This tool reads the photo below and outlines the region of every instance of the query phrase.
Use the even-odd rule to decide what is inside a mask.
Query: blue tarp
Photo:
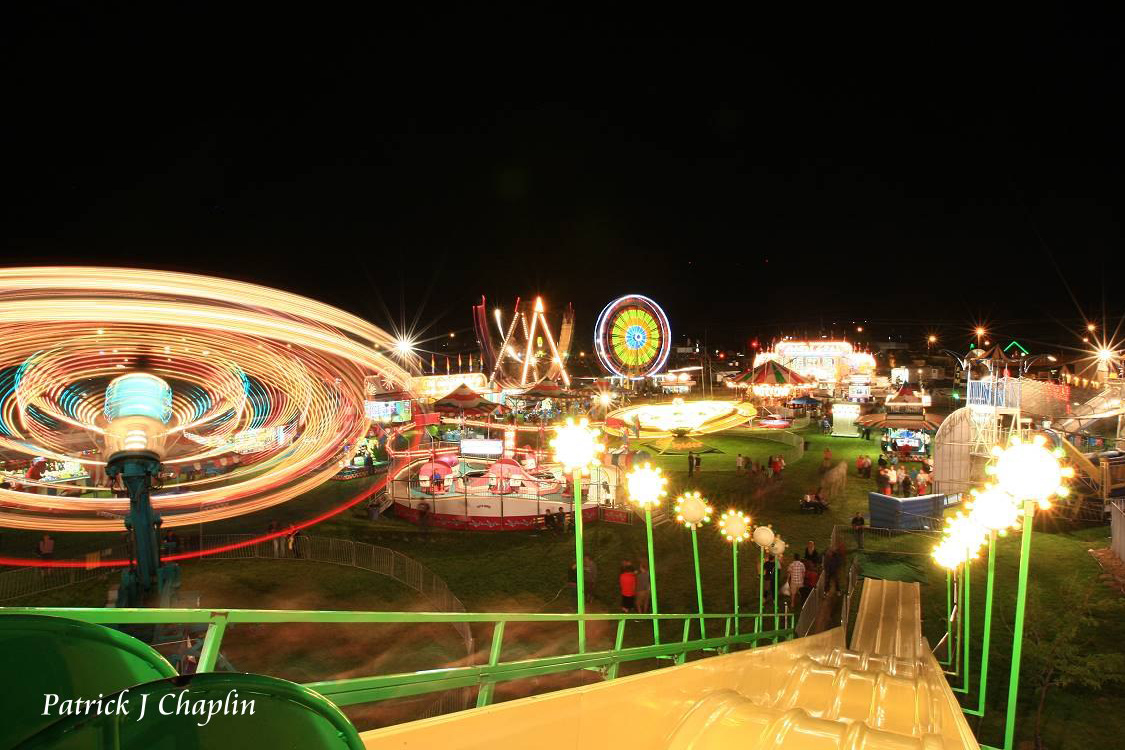
[[[938,524],[931,519],[943,518],[946,499],[945,494],[935,494],[905,498],[900,498],[869,491],[869,522],[872,527],[899,529],[911,529],[916,530],[938,528]]]

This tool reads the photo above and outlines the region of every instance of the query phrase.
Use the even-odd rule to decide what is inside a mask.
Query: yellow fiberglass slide
[[[363,733],[367,749],[376,750],[531,748],[541,750],[588,748],[694,750],[839,750],[946,750],[979,748],[939,667],[921,634],[918,584],[866,579],[851,648],[845,648],[842,629],[623,678]]]

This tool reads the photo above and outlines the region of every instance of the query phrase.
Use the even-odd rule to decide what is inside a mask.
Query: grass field
[[[688,479],[684,456],[658,456],[653,459],[669,477],[669,499],[684,489],[698,489],[720,510],[731,506],[749,512],[757,523],[769,523],[796,549],[811,539],[824,549],[834,524],[846,524],[856,511],[867,512],[866,494],[874,485],[853,473],[857,454],[877,455],[878,442],[824,436],[808,430],[809,453],[795,461],[792,448],[744,434],[710,435],[704,441],[723,452],[704,454],[702,472]],[[396,549],[422,562],[445,580],[470,611],[572,611],[573,604],[562,591],[574,552],[573,538],[541,533],[427,532],[393,519],[371,522],[357,513],[344,512],[309,529],[311,535],[354,539]],[[240,569],[243,563],[194,562],[184,565],[185,588],[195,575],[213,575],[202,606],[262,606],[280,577],[295,592],[308,591],[332,608],[355,609],[408,605],[406,601],[378,598],[379,586],[334,566],[306,564],[308,571],[296,575],[287,561]],[[1091,695],[1078,690],[1058,690],[1052,697],[1045,726],[1049,748],[1116,747],[1116,718],[1125,714],[1125,700],[1113,689]],[[1078,531],[1035,532],[1031,580],[1049,601],[1052,594],[1080,582],[1096,581],[1098,566],[1086,549],[1105,546],[1107,527]],[[1014,598],[1018,537],[1000,540],[988,713],[981,728],[983,741],[999,744]],[[617,605],[616,576],[622,559],[641,560],[646,555],[643,524],[624,525],[597,524],[587,527],[586,549],[596,562],[599,574],[589,584],[594,610],[613,611]],[[689,533],[673,523],[655,528],[658,592],[662,611],[691,612],[695,607]],[[945,613],[945,578],[924,555],[864,555],[865,573],[921,581],[926,633],[936,643]],[[272,519],[284,523],[314,516],[363,491],[366,479],[331,483],[275,509],[209,525],[206,533],[261,533]],[[732,605],[731,547],[711,527],[699,531],[704,593],[710,611],[729,611]],[[818,486],[823,448],[831,448],[834,461],[848,461],[848,484],[824,515],[800,514],[797,499]],[[764,491],[756,490],[745,476],[733,472],[736,453],[761,461],[772,452],[786,454],[788,465],[782,480]],[[572,644],[572,634],[529,630],[512,639],[512,655],[557,652]],[[100,605],[95,587],[74,587],[40,595],[34,603]],[[745,610],[757,606],[756,552],[741,556],[740,595]],[[983,618],[984,563],[977,562],[973,580],[974,660]],[[1120,650],[1125,637],[1125,624],[1108,617],[1099,630],[1099,650]],[[88,535],[59,535],[58,556],[88,551],[94,545]],[[1029,739],[1032,692],[1022,689],[1020,736]],[[12,553],[11,544],[34,549],[34,535],[6,534],[2,551]],[[609,631],[593,628],[590,647],[609,646]],[[639,623],[628,632],[631,643],[651,636]],[[1099,584],[1095,597],[1106,598],[1116,595]],[[103,535],[99,543],[120,540],[119,535]],[[498,690],[498,698],[520,694],[521,687],[508,694]],[[477,632],[478,643],[487,641],[488,632]],[[537,690],[561,685],[552,683],[536,686]]]

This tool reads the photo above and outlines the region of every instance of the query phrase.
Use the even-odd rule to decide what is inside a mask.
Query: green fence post
[[[945,653],[945,657],[938,662],[944,666],[948,666],[952,663],[953,645],[953,636],[951,623],[952,609],[952,573],[947,568],[946,573],[946,615],[945,622],[946,628]]]
[[[774,554],[773,585],[773,592],[772,596],[773,602],[773,616],[774,630],[780,630],[780,622],[778,616],[778,607],[779,591],[778,584],[780,561],[778,556]],[[775,644],[779,642],[779,637],[775,637],[772,642]]]
[[[764,594],[763,590],[764,580],[764,548],[759,545],[759,570],[758,593],[758,611],[759,615],[755,620],[755,632],[762,632],[762,621],[761,614],[764,608]]]
[[[581,616],[585,614],[584,554],[584,523],[582,511],[581,490],[581,469],[575,469],[572,474],[573,478],[574,522],[575,533],[577,613]],[[586,635],[585,620],[580,618],[578,624],[578,653],[585,653],[586,647]]]
[[[196,669],[197,673],[213,671],[220,653],[221,642],[227,625],[227,615],[224,611],[213,615],[207,629]]]
[[[704,616],[704,608],[702,592],[699,555],[696,529],[694,525],[690,527],[696,588],[698,611],[700,615],[699,621],[700,629],[700,639],[706,639],[706,626]]]
[[[625,618],[621,618],[618,622],[614,648],[615,654],[619,652],[623,645],[625,626],[627,622]],[[618,672],[620,661],[615,661],[609,668],[607,674],[607,679],[611,680],[616,678]]]
[[[964,564],[964,591],[962,631],[962,646],[963,650],[962,661],[962,686],[958,688],[952,688],[955,693],[970,694],[971,663],[971,558],[967,557]]]
[[[505,621],[495,622],[488,663],[489,666],[495,666],[499,663],[505,626]],[[483,682],[479,690],[476,705],[479,708],[489,705],[493,695],[495,684],[494,680],[488,680]]]
[[[653,616],[659,613],[655,569],[653,534],[652,530],[651,507],[646,502],[645,507],[646,537],[647,537],[651,602],[651,608]],[[653,629],[654,644],[659,646],[660,642],[659,622],[655,617],[652,621]]]

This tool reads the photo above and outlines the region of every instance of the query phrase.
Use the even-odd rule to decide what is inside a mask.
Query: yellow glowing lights
[[[977,555],[991,533],[1005,534],[1008,528],[1016,527],[1025,511],[1021,503],[1034,502],[1044,509],[1049,508],[1051,495],[1064,496],[1069,493],[1061,480],[1074,476],[1073,468],[1060,466],[1060,451],[1053,452],[1046,447],[1046,438],[1037,434],[1029,443],[1014,436],[1008,448],[994,447],[992,452],[996,459],[996,465],[986,467],[986,472],[995,477],[997,483],[987,485],[983,491],[972,490],[972,500],[966,503],[969,514],[958,513],[956,517],[947,520],[943,538],[931,554],[937,564],[952,569]]]
[[[601,431],[590,427],[587,418],[582,418],[577,424],[573,418],[568,418],[563,426],[556,427],[556,436],[549,443],[554,450],[556,459],[568,471],[580,470],[584,473],[588,472],[590,465],[595,461],[598,454],[604,451],[604,445],[596,441]]]
[[[755,527],[752,533],[752,540],[757,544],[764,549],[770,548],[775,539],[775,535],[772,529],[769,525],[760,525]]]
[[[698,528],[705,523],[709,523],[714,511],[698,491],[684,493],[677,498],[675,506],[676,520],[688,528]]]
[[[722,514],[719,521],[719,531],[728,540],[736,544],[750,538],[751,519],[741,511],[729,510]]]
[[[994,447],[992,452],[997,458],[995,466],[986,467],[986,472],[995,476],[999,489],[1011,495],[1018,501],[1034,500],[1043,508],[1049,508],[1051,495],[1066,496],[1069,492],[1062,484],[1062,479],[1073,476],[1073,469],[1061,467],[1058,455],[1047,449],[1046,440],[1042,435],[1036,435],[1032,442],[1022,442],[1015,437],[1007,448]]]
[[[1101,348],[1097,353],[1097,358],[1102,362],[1108,362],[1115,357],[1115,352],[1107,348]]]
[[[779,536],[775,536],[773,541],[768,550],[777,557],[780,558],[784,553],[787,548],[787,543]]]
[[[1018,524],[1023,511],[1015,498],[995,485],[987,485],[984,491],[971,490],[973,499],[965,505],[970,511],[969,517],[978,525],[987,531],[993,531],[1003,534],[1010,528]]]
[[[414,343],[406,339],[398,339],[395,343],[395,350],[401,356],[405,357],[411,354],[415,348]]]
[[[987,538],[988,531],[960,512],[953,518],[947,519],[943,538],[931,555],[940,566],[952,569],[977,556],[981,547]]]
[[[646,462],[626,475],[626,489],[630,501],[642,507],[654,507],[659,505],[661,497],[667,494],[665,487],[667,483],[667,478],[661,475],[661,469]]]

